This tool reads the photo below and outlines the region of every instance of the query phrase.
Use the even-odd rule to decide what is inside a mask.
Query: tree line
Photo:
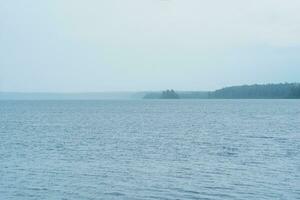
[[[271,84],[257,85],[259,84],[227,87],[217,90],[209,92],[195,91],[182,91],[176,92],[173,90],[168,90],[160,92],[150,92],[145,94],[144,98],[147,99],[180,99],[178,98],[185,99],[300,99],[300,83],[282,83],[278,84]]]

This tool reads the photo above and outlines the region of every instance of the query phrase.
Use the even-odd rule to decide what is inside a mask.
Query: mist
[[[297,82],[300,71],[300,16],[298,10],[300,2],[296,0],[281,1],[277,0],[230,1],[174,0],[163,1],[155,0],[98,1],[94,0],[80,1],[40,1],[34,0],[22,1],[0,1],[0,91],[27,92],[79,92],[136,91],[161,90],[167,88],[173,88],[177,90],[212,90],[232,85],[262,83]]]

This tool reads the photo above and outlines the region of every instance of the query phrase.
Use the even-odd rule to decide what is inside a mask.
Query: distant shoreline
[[[218,90],[212,91],[181,91],[171,90],[148,92],[104,92],[70,93],[28,92],[30,93],[22,92],[0,92],[0,100],[117,100],[160,99],[300,99],[300,83],[282,83],[280,84],[265,84],[261,85],[257,84],[251,85],[246,85],[227,87]]]
[[[257,85],[259,84],[227,87],[218,90],[212,91],[203,92],[199,91],[193,92],[187,92],[177,91],[173,94],[166,97],[165,98],[164,94],[169,91],[175,91],[173,90],[168,90],[161,92],[153,92],[145,94],[144,99],[300,99],[300,83],[283,83],[279,84],[271,84]],[[177,98],[172,98],[173,95]]]

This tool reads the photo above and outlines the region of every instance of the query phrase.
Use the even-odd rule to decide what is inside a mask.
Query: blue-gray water
[[[300,199],[300,100],[210,100],[141,101],[0,101],[0,200],[62,199],[80,200],[91,199],[213,199],[219,200],[234,199],[256,200]]]

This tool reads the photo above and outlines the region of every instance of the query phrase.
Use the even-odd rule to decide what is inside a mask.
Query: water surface
[[[300,100],[168,100],[164,101],[154,100],[139,101],[0,101],[0,199],[10,200],[53,199],[70,199],[74,200],[97,199],[205,199],[210,200],[243,199],[247,200],[252,199],[300,199]]]

